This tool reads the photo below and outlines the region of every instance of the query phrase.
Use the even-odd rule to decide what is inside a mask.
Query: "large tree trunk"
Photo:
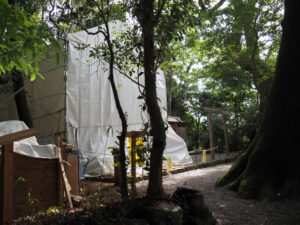
[[[139,2],[138,17],[139,23],[141,24],[143,36],[144,58],[143,60],[145,77],[145,99],[148,113],[150,118],[150,122],[153,139],[150,158],[150,166],[149,181],[147,193],[148,196],[158,196],[163,193],[162,180],[162,159],[163,153],[166,143],[166,138],[164,122],[162,117],[158,103],[156,88],[156,72],[154,68],[155,59],[154,50],[154,28],[155,24],[154,17],[154,0],[142,0]]]
[[[23,89],[14,96],[15,101],[17,109],[19,120],[24,121],[27,126],[31,128],[33,127],[33,123],[32,119],[27,102],[26,94],[25,89]],[[24,85],[23,74],[20,72],[16,70],[14,70],[12,71],[12,75],[13,91],[16,92],[20,90],[20,89],[24,87]]]
[[[239,31],[233,40],[237,47],[236,52],[245,52],[239,56],[237,60],[238,65],[248,72],[252,80],[253,84],[257,91],[259,96],[259,110],[262,115],[266,103],[270,88],[270,85],[272,81],[272,67],[266,64],[266,62],[260,57],[258,38],[259,40],[259,30],[257,26],[259,16],[261,9],[257,9],[257,0],[243,1],[238,0],[234,0],[230,2],[233,4],[234,8],[233,14],[235,22],[234,30]],[[245,44],[246,49],[242,51],[241,40],[244,34]],[[242,19],[241,14],[242,10],[245,14]]]
[[[298,139],[299,138],[300,116],[300,83],[298,82],[300,71],[300,56],[299,52],[300,48],[300,25],[300,17],[299,10],[300,2],[297,0],[285,0],[285,15],[282,24],[283,30],[281,44],[277,61],[276,71],[267,103],[259,132],[246,152],[238,159],[227,173],[217,181],[217,185],[226,185],[242,193],[247,197],[257,198],[276,197],[282,196],[289,197],[300,197],[300,155]]]

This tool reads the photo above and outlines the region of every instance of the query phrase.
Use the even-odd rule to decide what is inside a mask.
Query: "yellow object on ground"
[[[202,153],[202,162],[205,163],[207,162],[207,155],[206,154],[207,150],[203,150]]]
[[[173,170],[173,166],[172,159],[171,157],[167,157],[167,172],[169,172]]]

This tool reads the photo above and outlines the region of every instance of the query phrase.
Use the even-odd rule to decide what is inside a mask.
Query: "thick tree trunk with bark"
[[[240,192],[247,197],[258,198],[291,197],[300,197],[300,154],[298,141],[300,125],[300,85],[299,81],[300,67],[300,56],[299,52],[300,48],[300,13],[299,15],[300,3],[298,0],[285,0],[285,15],[282,23],[283,31],[280,49],[277,61],[276,71],[260,129],[252,143],[244,154],[240,156],[229,171],[217,181],[217,185],[228,186],[232,189]]]
[[[31,115],[27,102],[26,94],[25,89],[23,89],[14,96],[15,101],[17,109],[19,120],[23,121],[27,126],[31,128],[33,127],[33,123]],[[21,72],[14,70],[11,72],[12,74],[13,92],[17,92],[18,91],[22,88],[24,87],[24,83],[23,76],[22,72]]]
[[[258,1],[245,1],[235,0],[231,2],[233,4],[234,8],[235,29],[240,31],[235,37],[234,42],[237,47],[236,52],[243,52],[241,44],[242,37],[244,36],[245,40],[245,44],[246,50],[243,54],[238,57],[237,61],[238,65],[248,72],[252,80],[253,84],[256,89],[258,93],[260,102],[259,109],[261,114],[263,113],[266,103],[269,92],[272,79],[272,68],[266,64],[265,60],[261,58],[259,50],[259,45],[258,38],[259,40],[258,18],[261,13],[261,9],[256,7]],[[241,20],[241,16],[240,14],[243,10],[246,14],[247,19]]]
[[[163,153],[166,143],[166,138],[164,122],[162,116],[158,103],[156,88],[156,73],[154,65],[155,61],[154,46],[154,29],[155,25],[154,14],[154,0],[141,0],[139,3],[138,15],[137,16],[142,29],[143,36],[144,58],[143,60],[145,77],[145,96],[147,108],[148,113],[150,118],[150,122],[153,139],[152,148],[151,146],[149,182],[147,193],[148,196],[158,196],[163,193],[162,178],[162,159]]]

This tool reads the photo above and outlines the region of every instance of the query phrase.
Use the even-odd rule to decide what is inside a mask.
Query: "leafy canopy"
[[[53,44],[56,48],[60,48],[58,43],[54,38],[47,26],[42,20],[39,14],[35,13],[30,15],[24,11],[12,5],[8,4],[6,0],[0,0],[0,16],[1,14],[0,27],[0,75],[4,74],[14,69],[24,72],[24,74],[29,76],[32,81],[38,76],[43,77],[39,71],[39,63],[46,52],[50,44]]]

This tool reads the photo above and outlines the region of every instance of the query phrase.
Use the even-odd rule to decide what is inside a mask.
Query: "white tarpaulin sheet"
[[[93,35],[89,35],[84,31],[69,34],[67,38],[69,43],[69,56],[66,87],[67,91],[66,104],[66,117],[68,129],[68,142],[79,147],[83,156],[87,162],[87,166],[85,170],[85,175],[89,176],[107,173],[113,173],[113,158],[109,147],[116,146],[117,136],[121,129],[121,123],[119,118],[110,84],[108,78],[108,64],[102,60],[91,58],[89,56],[91,48],[103,42],[103,37],[101,34]],[[137,98],[140,94],[138,85],[122,75],[117,71],[114,71],[114,77],[123,110],[127,113],[128,131],[138,131],[143,129],[144,121],[147,121],[147,114],[140,109],[143,104],[143,100]],[[192,162],[187,150],[185,142],[169,127],[167,134],[167,145],[165,151],[166,156],[172,157],[174,163],[184,164]],[[164,119],[167,120],[166,105],[166,88],[164,74],[161,72],[157,74],[157,91],[162,114]],[[111,23],[111,30],[116,31],[121,31],[125,29],[121,23]],[[78,44],[89,44],[90,47],[78,50]],[[91,32],[96,32],[98,27],[88,30]]]
[[[14,143],[14,152],[28,156],[36,158],[46,158],[50,159],[57,158],[57,153],[58,149],[57,146],[53,145],[39,145],[37,141],[36,137],[31,137],[26,139],[25,139],[15,142]],[[8,121],[0,122],[0,136],[8,135],[9,134],[20,131],[28,129],[28,128],[24,122],[15,120],[11,120],[13,121]]]

